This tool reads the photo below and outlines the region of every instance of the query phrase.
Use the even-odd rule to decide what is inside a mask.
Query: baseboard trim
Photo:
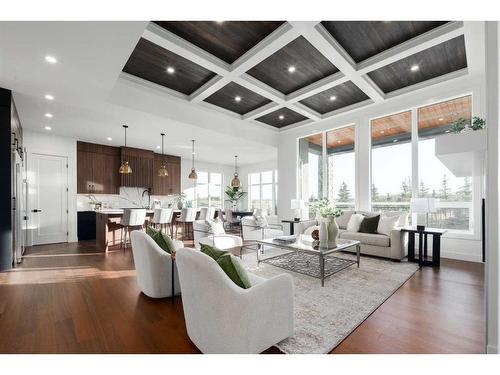
[[[486,352],[488,354],[498,354],[498,350],[496,346],[491,345],[487,345]]]
[[[458,260],[468,261],[482,263],[482,258],[480,254],[466,254],[454,252],[446,251],[442,251],[441,254],[441,258],[453,259]]]

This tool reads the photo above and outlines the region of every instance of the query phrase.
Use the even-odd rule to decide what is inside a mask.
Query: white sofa
[[[217,248],[223,250],[230,250],[235,249],[241,256],[241,248],[243,245],[243,241],[241,237],[234,235],[224,233],[216,234],[211,233],[211,227],[207,224],[205,220],[196,220],[193,224],[193,230],[195,243],[195,247],[199,249],[201,244],[206,244]]]
[[[246,216],[241,219],[242,231],[242,236],[244,241],[252,241],[271,238],[284,235],[282,226],[278,224],[276,216],[267,216],[268,223],[267,227],[263,228],[257,225],[256,220],[254,216]]]
[[[343,215],[336,220],[339,226],[339,239],[346,239],[359,240],[361,244],[360,249],[361,254],[376,256],[401,261],[407,254],[407,237],[405,233],[401,231],[401,227],[408,225],[408,214],[400,212],[385,212],[384,214],[389,216],[396,215],[400,215],[396,228],[391,231],[390,236],[383,234],[376,234],[356,232],[347,232],[346,227],[348,220],[353,213],[359,213],[369,217],[375,216],[381,214],[380,212],[354,211],[345,211]],[[318,228],[318,223],[315,219],[309,221],[300,223],[297,233],[310,234],[314,229]]]
[[[245,354],[259,353],[293,334],[294,328],[293,295],[293,282],[290,274],[282,274],[266,280],[249,273],[249,278],[252,285],[250,289],[242,289],[229,278],[212,258],[195,249],[184,248],[177,253],[176,261],[178,265],[184,313],[188,335],[195,345],[204,353],[238,353]]]
[[[142,231],[132,231],[131,236],[133,256],[137,275],[137,281],[142,292],[149,297],[156,298],[172,297],[172,262],[171,255],[159,247],[151,237]],[[180,289],[178,272],[174,270],[174,291],[175,295],[180,294]],[[176,250],[180,249],[184,247],[182,241],[174,240],[174,245]],[[174,269],[176,267],[174,262]]]

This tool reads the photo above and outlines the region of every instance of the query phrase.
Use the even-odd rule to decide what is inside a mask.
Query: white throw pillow
[[[353,214],[349,220],[349,221],[347,224],[347,231],[350,232],[359,232],[360,225],[364,218],[364,215],[360,214]]]
[[[340,229],[346,229],[347,227],[347,225],[351,217],[355,212],[355,211],[350,210],[348,211],[344,211],[342,215],[340,217],[336,218],[337,223]]]
[[[206,221],[209,226],[210,226],[210,230],[212,234],[217,235],[225,234],[225,230],[223,224],[221,220],[217,218],[218,219],[212,220],[208,220]]]
[[[266,216],[261,215],[258,215],[254,216],[254,217],[256,225],[262,228],[266,228],[268,226],[268,222]]]
[[[391,231],[396,227],[398,222],[400,218],[399,214],[391,216],[383,215],[380,216],[380,217],[377,230],[378,233],[390,236]]]

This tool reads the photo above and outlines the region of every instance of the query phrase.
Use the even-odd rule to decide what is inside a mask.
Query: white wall
[[[279,177],[278,198],[278,214],[280,220],[292,217],[293,213],[289,207],[290,200],[296,197],[298,193],[297,184],[298,168],[297,164],[298,152],[297,139],[306,136],[350,124],[356,124],[356,140],[355,144],[356,158],[356,194],[358,198],[358,209],[367,211],[370,207],[370,167],[371,163],[370,146],[370,119],[420,106],[467,94],[473,93],[473,115],[484,117],[484,103],[483,99],[484,82],[482,76],[472,77],[467,76],[421,89],[417,91],[387,100],[379,104],[375,104],[349,112],[321,122],[288,129],[280,133],[278,151],[278,173]],[[478,232],[474,237],[455,236],[447,234],[442,242],[442,256],[451,258],[475,261],[481,261],[481,244]],[[476,210],[475,222],[479,224],[479,211]]]
[[[30,130],[25,130],[23,134],[23,142],[27,152],[28,178],[29,185],[29,177],[32,171],[32,166],[31,161],[34,153],[66,157],[68,161],[68,179],[69,183],[68,188],[68,233],[69,231],[68,242],[77,242],[77,197],[76,199],[77,188],[76,139],[56,136],[50,134],[34,132]],[[28,215],[31,216],[31,207],[28,207]],[[28,245],[31,245],[29,238]]]

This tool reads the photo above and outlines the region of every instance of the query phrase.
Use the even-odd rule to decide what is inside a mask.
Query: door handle
[[[42,210],[38,209],[33,209],[32,212],[35,213],[42,212]]]

